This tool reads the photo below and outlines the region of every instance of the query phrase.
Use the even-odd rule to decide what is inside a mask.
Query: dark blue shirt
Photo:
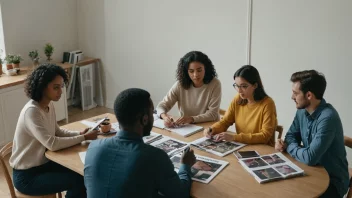
[[[191,180],[191,171],[189,166],[185,165],[181,165],[178,174],[174,171],[174,167],[168,156],[164,151],[149,145],[145,144],[140,136],[132,132],[120,131],[117,135],[111,138],[102,139],[94,141],[90,144],[87,151],[85,160],[84,177],[85,185],[87,189],[88,198],[106,198],[110,197],[129,198],[148,198],[159,197],[161,193],[167,197],[181,198],[190,196]]]
[[[285,138],[285,141],[287,145],[287,152],[295,159],[311,166],[317,165],[321,165],[325,168],[329,175],[330,181],[336,188],[341,197],[346,193],[349,185],[348,163],[346,157],[346,152],[344,144],[344,137],[342,124],[338,113],[331,104],[329,104],[323,99],[315,111],[311,115],[304,109],[297,110],[294,120]]]

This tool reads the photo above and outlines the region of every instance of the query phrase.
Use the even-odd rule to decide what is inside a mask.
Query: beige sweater
[[[159,117],[161,113],[166,113],[174,106],[177,101],[178,105],[180,116],[192,116],[196,123],[202,122],[215,121],[219,120],[219,108],[221,100],[221,85],[220,81],[215,77],[209,84],[205,84],[201,87],[197,88],[192,85],[188,90],[182,88],[179,82],[175,83],[164,98],[158,105],[156,110]]]
[[[44,164],[49,161],[45,156],[45,151],[47,150],[55,151],[75,145],[85,140],[84,136],[79,134],[79,132],[69,131],[64,129],[60,129],[56,121],[54,105],[50,102],[49,107],[48,113],[41,109],[36,101],[30,100],[24,107],[21,112],[17,124],[13,142],[12,154],[10,158],[10,166],[19,170],[27,169]]]

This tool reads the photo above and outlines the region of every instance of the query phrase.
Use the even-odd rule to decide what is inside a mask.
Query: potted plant
[[[21,56],[22,55],[13,55],[12,58],[12,62],[13,68],[15,68],[18,72],[19,70],[19,65],[22,60],[23,60]]]
[[[13,56],[14,55],[9,54],[7,55],[6,55],[5,59],[4,59],[6,63],[6,69],[8,70],[13,69],[13,64],[12,66],[13,60],[12,62]]]
[[[54,49],[54,47],[49,43],[47,43],[44,48],[44,52],[47,57],[47,61],[50,62],[52,60],[51,57],[53,53]]]
[[[40,57],[39,58],[38,50],[34,50],[29,52],[29,56],[31,59],[33,63],[33,67],[35,68],[39,65],[39,61]]]

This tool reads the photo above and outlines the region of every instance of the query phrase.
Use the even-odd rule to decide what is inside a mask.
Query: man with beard
[[[275,148],[280,151],[286,150],[293,158],[310,166],[319,165],[323,166],[329,174],[330,180],[328,188],[321,197],[343,197],[347,191],[349,184],[349,180],[348,165],[344,143],[343,129],[341,121],[338,113],[331,104],[327,103],[323,97],[327,84],[324,75],[314,70],[295,72],[290,78],[293,84],[292,89],[293,92],[292,97],[296,104],[297,111],[294,120],[285,137],[285,141],[277,140]]]
[[[122,91],[117,97],[114,104],[114,110],[116,117],[119,122],[120,130],[114,137],[94,141],[90,144],[86,154],[84,173],[84,179],[87,190],[88,197],[93,198],[124,197],[138,198],[143,197],[149,198],[160,197],[189,197],[191,186],[191,168],[195,161],[195,156],[192,150],[184,151],[181,160],[181,164],[178,174],[174,171],[173,165],[166,153],[159,149],[143,143],[142,137],[150,135],[154,120],[153,116],[154,108],[150,95],[147,91],[140,89],[133,88]]]

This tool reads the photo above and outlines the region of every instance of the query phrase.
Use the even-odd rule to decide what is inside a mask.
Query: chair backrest
[[[16,198],[15,190],[8,170],[5,161],[5,157],[12,152],[12,149],[13,143],[11,142],[5,145],[5,146],[1,148],[0,153],[0,168],[2,168],[4,172],[5,178],[9,188],[10,192],[12,198]]]
[[[283,126],[279,125],[277,126],[275,131],[278,132],[278,136],[277,139],[281,139],[283,131]]]
[[[219,109],[219,112],[220,116],[224,116],[226,112],[227,111],[223,109]]]
[[[345,146],[350,147],[348,148],[352,148],[352,138],[348,137],[349,136],[344,136],[344,142]],[[350,179],[350,183],[349,188],[350,186],[347,196],[344,197],[348,198],[352,198],[352,176]],[[351,176],[351,172],[352,172],[350,169],[349,171]]]

